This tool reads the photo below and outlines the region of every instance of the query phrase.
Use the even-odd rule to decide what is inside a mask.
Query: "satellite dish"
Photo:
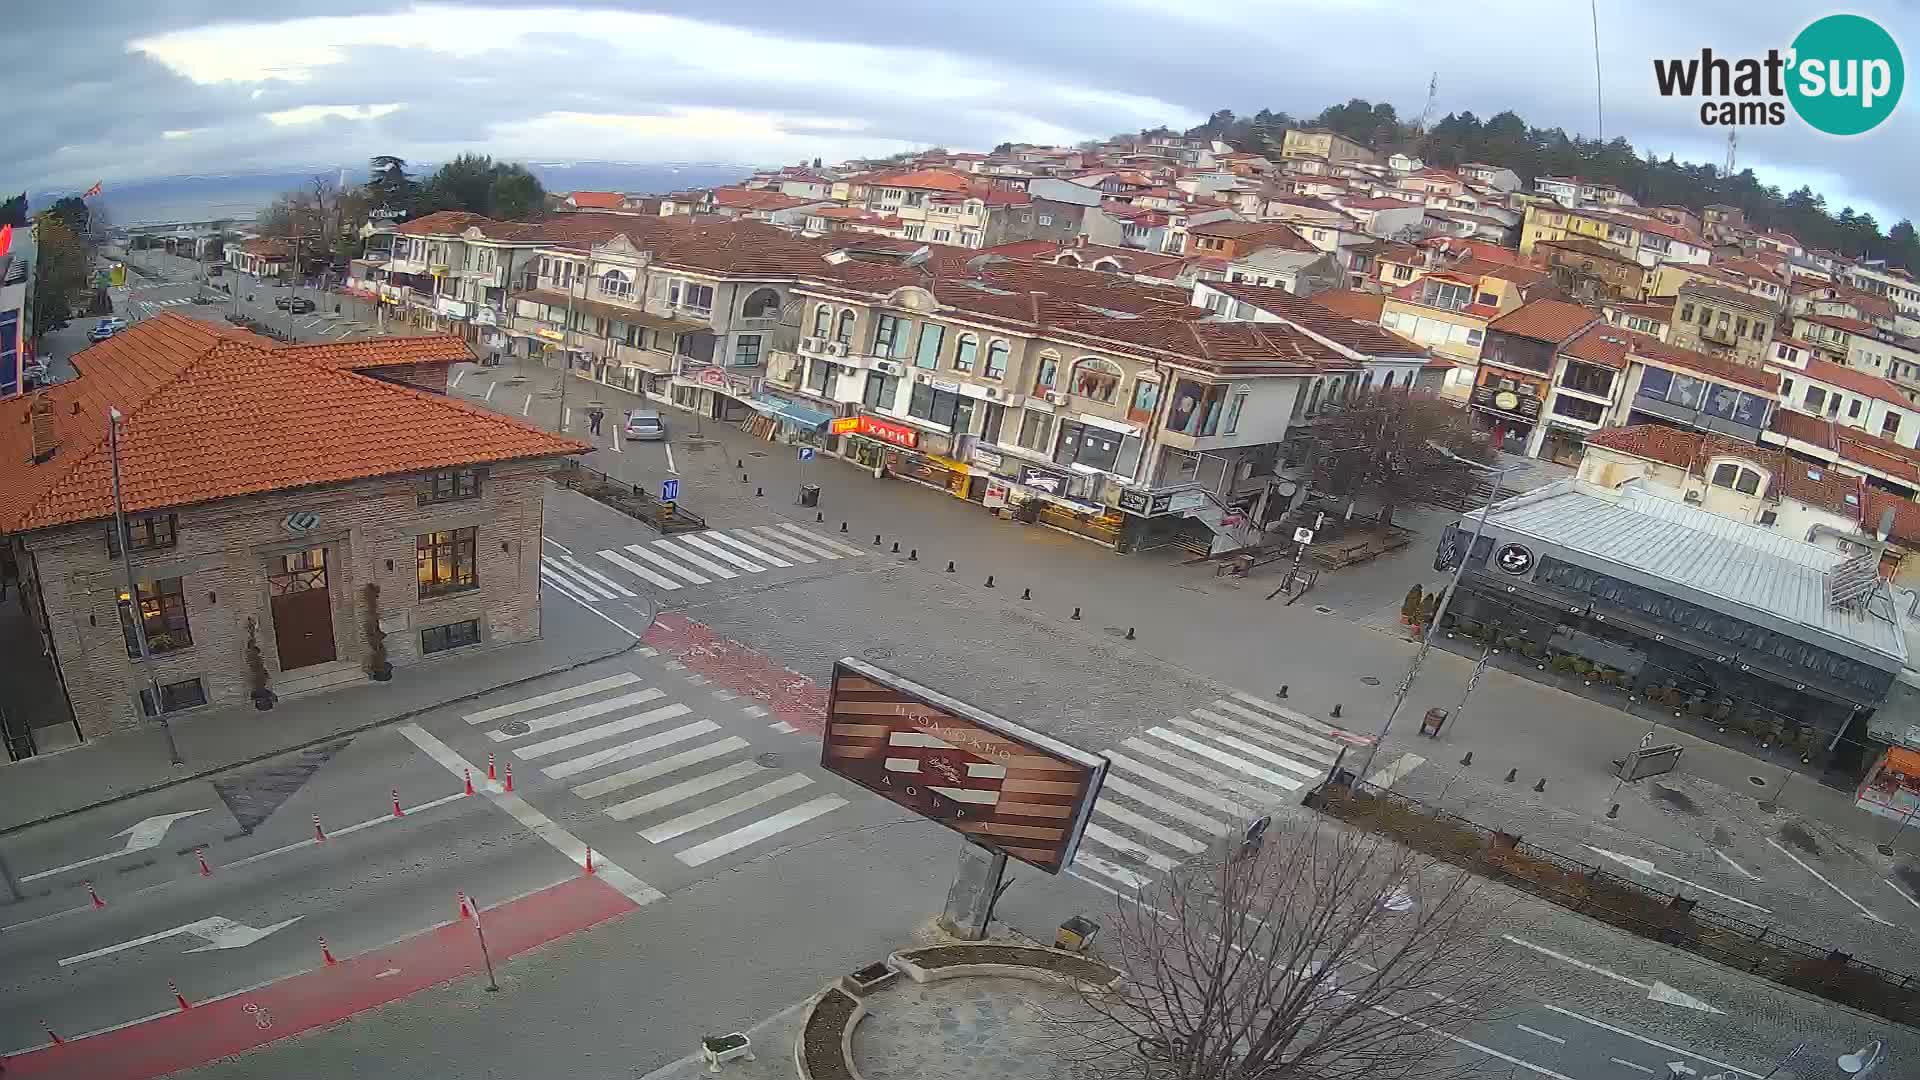
[[[968,271],[977,274],[990,265],[1010,261],[1007,257],[993,254],[982,254],[969,259],[965,265]]]
[[[900,265],[907,267],[916,267],[924,265],[929,259],[931,255],[930,247],[923,245],[902,259]]]

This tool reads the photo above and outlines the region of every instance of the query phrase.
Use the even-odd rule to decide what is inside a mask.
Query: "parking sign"
[[[811,447],[800,447],[798,450],[798,460],[801,462],[809,462],[813,460],[815,456],[815,449]]]
[[[676,478],[663,479],[661,486],[661,501],[671,503],[677,500],[680,481]]]

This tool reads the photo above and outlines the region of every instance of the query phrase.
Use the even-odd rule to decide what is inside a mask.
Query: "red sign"
[[[713,387],[726,388],[727,384],[727,378],[723,372],[715,368],[705,368],[699,372],[699,380],[702,384]]]
[[[821,765],[877,795],[1046,872],[1057,875],[1071,863],[1107,770],[1105,759],[953,699],[900,676],[849,657],[834,664]]]
[[[864,415],[859,418],[858,433],[908,449],[916,448],[918,439],[918,432],[910,427]]]
[[[859,417],[850,417],[846,418],[837,418],[830,421],[829,432],[833,435],[842,435],[856,432],[860,429],[861,421]]]

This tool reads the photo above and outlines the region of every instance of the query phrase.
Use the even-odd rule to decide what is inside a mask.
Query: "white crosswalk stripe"
[[[1150,727],[1107,753],[1110,768],[1075,860],[1075,867],[1125,891],[1136,890],[1222,842],[1231,843],[1245,826],[1324,776],[1338,757],[1341,744],[1328,736],[1345,735],[1338,728],[1264,699],[1237,692]]]
[[[727,734],[720,722],[697,715],[689,705],[668,700],[666,690],[645,686],[639,675],[624,673],[567,685],[464,714],[465,723],[482,728],[492,743],[510,743],[513,756],[537,764],[542,777],[570,784],[566,790],[616,821],[631,821],[640,840],[662,847],[687,866],[699,866],[780,837],[849,803],[838,795],[820,794],[815,776],[761,764],[750,739]],[[649,565],[609,549],[605,572],[572,556],[552,556],[543,570],[555,587],[583,591],[591,587],[616,596],[622,585],[613,575]],[[732,548],[773,564],[764,547],[743,544]],[[692,575],[678,560],[688,556],[678,551],[672,565]],[[1126,824],[1124,809],[1111,820]],[[665,558],[650,564],[665,569]]]
[[[748,576],[855,558],[869,553],[790,523],[716,530],[712,529],[599,550],[591,559],[557,554],[543,558],[542,575],[549,584],[571,597],[588,602],[635,596],[634,583],[639,582],[668,593]]]

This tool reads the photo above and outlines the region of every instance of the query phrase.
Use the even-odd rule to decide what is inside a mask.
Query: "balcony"
[[[1476,387],[1470,397],[1471,404],[1476,407],[1507,415],[1519,416],[1530,422],[1537,421],[1541,411],[1541,401],[1530,392],[1506,391],[1493,387]]]

